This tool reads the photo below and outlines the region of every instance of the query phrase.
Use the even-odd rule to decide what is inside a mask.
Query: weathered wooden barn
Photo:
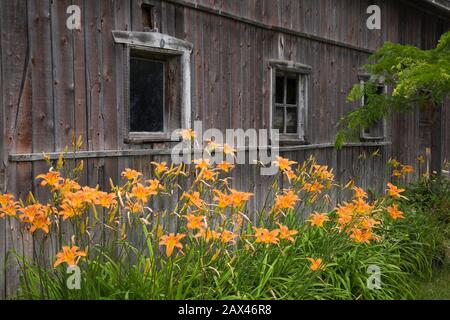
[[[405,163],[417,164],[417,157],[432,149],[432,169],[450,158],[450,108],[444,106],[433,123],[426,112],[418,110],[413,114],[395,115],[379,126],[361,134],[361,142],[348,144],[338,152],[333,147],[337,122],[344,113],[358,106],[346,103],[346,97],[352,85],[362,79],[360,69],[371,53],[387,41],[429,48],[434,47],[441,34],[450,29],[450,1],[351,0],[20,0],[12,1],[0,0],[0,130],[3,134],[0,140],[0,191],[25,196],[30,190],[40,195],[34,177],[47,169],[42,151],[54,158],[70,141],[72,134],[84,137],[83,150],[76,156],[85,160],[86,168],[82,183],[107,186],[110,177],[116,182],[125,166],[147,171],[150,160],[170,160],[170,130],[188,127],[196,120],[202,120],[204,128],[279,128],[286,139],[281,146],[282,155],[300,161],[313,154],[322,163],[332,166],[337,177],[341,182],[353,177],[360,186],[381,190],[387,178],[386,161],[392,156]],[[253,165],[241,165],[235,171],[236,187],[257,192],[252,205],[257,206],[268,183]],[[0,220],[0,266],[4,265],[9,248],[31,252],[28,246],[22,247],[16,225]],[[0,269],[0,296],[8,295],[17,281],[17,268]],[[369,5],[378,5],[381,9],[381,29],[370,30],[366,25]],[[69,28],[67,20],[75,12],[66,10],[73,5],[80,7],[81,24],[79,28]],[[149,109],[142,108],[143,104],[153,106]],[[371,156],[375,152],[381,156]]]

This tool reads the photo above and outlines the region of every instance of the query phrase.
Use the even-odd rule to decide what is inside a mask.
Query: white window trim
[[[310,66],[292,61],[278,60],[269,60],[270,74],[270,86],[271,90],[270,99],[270,128],[273,129],[274,95],[275,95],[276,75],[277,70],[294,73],[300,75],[299,80],[301,80],[301,76],[304,76],[304,81],[298,81],[298,118],[297,122],[298,128],[296,134],[284,134],[280,133],[279,138],[281,142],[290,142],[303,144],[307,144],[308,114],[309,98],[310,76],[312,69]],[[304,90],[304,95],[300,94]]]
[[[387,131],[387,121],[385,117],[384,117],[382,121],[382,132],[383,130],[382,136],[374,136],[367,134],[363,128],[361,128],[360,134],[360,138],[365,141],[378,141],[385,140],[387,135],[386,133]],[[365,83],[370,79],[370,76],[366,74],[360,74],[359,77],[361,89],[364,90]],[[388,90],[388,86],[384,84],[384,79],[378,79],[379,85],[384,87],[383,88],[383,93],[381,94],[387,94]],[[360,102],[360,107],[363,107],[365,104],[365,95],[363,95]]]
[[[191,56],[193,45],[189,42],[164,34],[156,32],[114,31],[112,33],[115,44],[123,44],[126,50],[125,56],[127,67],[129,63],[129,53],[131,48],[150,51],[148,53],[158,53],[176,56],[180,56],[180,64],[181,72],[180,76],[181,124],[181,129],[191,128]],[[169,139],[171,133],[167,132]],[[129,66],[124,69],[128,70]],[[124,98],[128,99],[128,96]],[[125,76],[128,77],[127,73]]]

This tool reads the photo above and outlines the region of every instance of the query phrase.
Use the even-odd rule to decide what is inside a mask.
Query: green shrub
[[[430,181],[408,187],[406,191],[389,183],[386,195],[380,195],[369,201],[367,193],[350,182],[344,185],[336,184],[332,171],[310,159],[300,164],[278,156],[277,163],[280,171],[275,177],[262,208],[258,211],[248,212],[247,201],[254,195],[230,188],[229,166],[214,166],[203,160],[189,168],[184,165],[167,167],[166,163],[151,163],[155,167],[153,179],[145,181],[142,173],[127,168],[122,174],[124,182],[119,185],[112,184],[110,193],[78,185],[74,171],[81,172],[82,166],[78,165],[63,178],[64,163],[62,156],[52,170],[37,177],[51,192],[51,198],[43,205],[31,195],[25,200],[16,201],[12,195],[0,195],[0,218],[17,219],[23,233],[31,233],[36,246],[43,249],[56,238],[63,249],[48,261],[48,252],[37,252],[32,260],[19,255],[21,282],[17,297],[28,299],[405,299],[414,297],[415,283],[412,279],[430,277],[433,262],[442,258],[446,232],[446,202],[440,198],[449,190]],[[66,282],[73,277],[64,266],[79,266],[81,278],[80,289],[70,289]],[[344,191],[352,197],[335,207],[331,206],[331,192]],[[156,205],[172,199],[181,190],[185,191],[172,209]],[[371,281],[379,270],[380,288],[370,287]],[[62,236],[63,227],[71,236],[70,241]],[[282,178],[287,189],[280,189],[279,182]],[[306,222],[303,218],[307,212],[312,212]],[[403,165],[405,175],[411,170]]]

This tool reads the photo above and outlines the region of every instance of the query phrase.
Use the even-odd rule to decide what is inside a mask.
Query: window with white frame
[[[306,143],[307,108],[308,104],[308,82],[311,67],[288,61],[277,61],[271,60],[270,64],[272,72],[272,98],[271,125],[273,129],[279,130],[280,141],[291,141],[295,143],[301,142]]]
[[[164,132],[167,127],[166,123],[168,114],[167,112],[168,106],[166,99],[167,70],[168,62],[164,59],[157,59],[141,51],[132,50],[130,56],[129,65],[130,63],[129,74],[129,120],[130,132],[147,132],[151,133]],[[177,93],[173,92],[172,94],[176,97]]]
[[[373,125],[369,128],[365,128],[361,130],[360,137],[362,140],[371,141],[380,140],[384,140],[386,136],[386,119],[384,118],[379,120]],[[381,95],[387,93],[387,87],[381,79],[377,83],[375,89],[375,94],[379,94]],[[365,83],[371,78],[365,74],[360,74],[359,77],[360,84],[363,90],[365,90]],[[368,99],[368,95],[364,94],[361,100],[361,106],[366,105]]]
[[[156,32],[141,32],[113,31],[113,36],[116,43],[123,45],[123,53],[122,57],[123,67],[124,98],[123,103],[124,138],[126,143],[143,143],[171,141],[171,132],[177,129],[190,127],[191,100],[190,91],[190,56],[192,49],[192,44],[170,36]]]

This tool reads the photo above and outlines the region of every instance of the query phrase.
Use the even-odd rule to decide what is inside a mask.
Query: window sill
[[[123,140],[127,144],[139,144],[152,143],[173,142],[178,142],[181,140],[179,139],[172,139],[169,134],[165,133],[129,133],[127,137]]]
[[[309,143],[296,135],[280,135],[279,138],[279,142],[280,146],[293,146],[308,145]]]
[[[379,136],[379,137],[363,135],[361,137],[362,142],[363,141],[381,141],[385,140],[385,137]]]

